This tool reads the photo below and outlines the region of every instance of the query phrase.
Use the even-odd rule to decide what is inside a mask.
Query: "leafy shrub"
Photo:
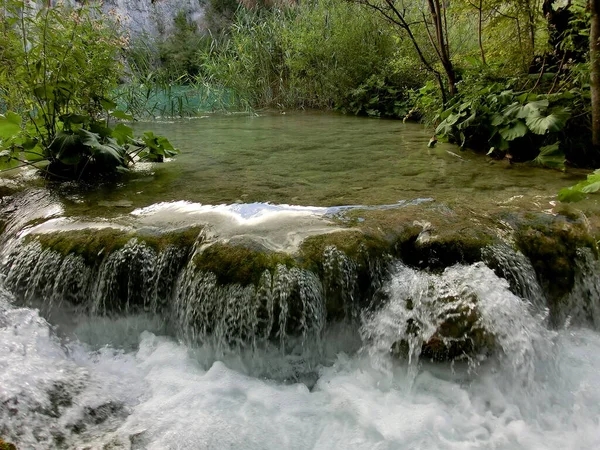
[[[487,150],[488,154],[504,156],[508,155],[516,161],[532,160],[541,165],[554,168],[563,168],[565,157],[561,150],[561,139],[565,136],[564,131],[572,112],[565,104],[573,104],[573,99],[580,94],[576,89],[558,94],[537,94],[529,92],[516,92],[501,84],[491,84],[478,87],[470,92],[457,97],[453,101],[438,117],[441,121],[437,127],[436,134],[462,146],[480,150]]]
[[[165,39],[158,43],[158,56],[161,63],[161,69],[170,81],[179,80],[186,81],[200,74],[202,63],[201,55],[207,51],[210,47],[212,40],[210,36],[199,33],[196,24],[189,21],[184,11],[180,11],[174,18],[174,31]]]
[[[358,115],[367,115],[371,117],[379,117],[398,118],[406,116],[410,110],[409,105],[409,91],[396,86],[385,78],[373,75],[355,89],[350,90],[347,97],[340,108],[343,112]]]
[[[335,107],[354,113],[387,116],[393,114],[394,108],[402,109],[394,101],[402,99],[407,86],[416,86],[424,81],[419,73],[418,82],[403,79],[393,62],[404,49],[390,32],[390,27],[358,5],[339,0],[325,0],[272,8],[238,9],[226,38],[216,41],[204,57],[204,80],[213,85],[220,85],[232,89],[250,105],[256,107],[314,108],[328,109]],[[391,101],[397,93],[399,98]]]
[[[116,104],[109,99],[110,93],[116,86],[120,72],[118,49],[124,42],[114,35],[114,25],[102,19],[99,10],[86,7],[72,9],[62,6],[37,10],[18,1],[8,0],[1,19],[0,50],[0,97],[8,111],[0,117],[0,168],[12,168],[19,165],[35,165],[46,161],[44,171],[51,176],[70,179],[89,178],[124,171],[136,158],[158,161],[177,152],[166,139],[147,134],[140,139],[134,139],[131,128],[123,124],[111,126],[109,120],[133,120],[132,116],[116,109]]]

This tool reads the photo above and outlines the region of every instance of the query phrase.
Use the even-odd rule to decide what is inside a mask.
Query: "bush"
[[[23,3],[13,0],[7,0],[1,17],[0,52],[0,97],[6,109],[0,117],[0,168],[12,168],[23,164],[40,166],[47,163],[43,168],[46,174],[63,179],[93,178],[125,170],[136,158],[158,161],[177,152],[166,139],[147,133],[140,139],[134,139],[132,129],[122,123],[111,127],[109,119],[133,120],[132,116],[118,109],[109,96],[117,84],[121,71],[118,55],[119,50],[126,42],[114,33],[115,25],[108,19],[103,19],[100,10],[83,6],[72,9],[65,6],[58,6],[36,10],[29,6],[23,9]]]

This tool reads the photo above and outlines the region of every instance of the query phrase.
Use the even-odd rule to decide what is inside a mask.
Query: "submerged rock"
[[[435,274],[414,270],[403,264],[398,263],[391,280],[385,289],[386,299],[382,308],[375,311],[368,317],[363,328],[363,337],[371,353],[379,353],[383,356],[391,354],[417,360],[421,357],[437,361],[478,358],[492,352],[496,347],[497,332],[494,324],[485,317],[489,312],[487,305],[496,300],[485,287],[477,285],[478,281],[498,282],[492,271],[481,264],[466,266],[458,265],[448,269],[441,274]],[[500,285],[502,295],[509,294],[506,283]]]

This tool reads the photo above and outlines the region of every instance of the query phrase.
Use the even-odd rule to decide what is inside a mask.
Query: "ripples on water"
[[[137,316],[76,321],[68,335],[59,338],[51,326],[32,309],[17,307],[8,291],[0,290],[0,436],[19,443],[21,448],[203,449],[208,448],[269,449],[600,449],[600,334],[589,329],[567,328],[550,332],[539,310],[510,292],[509,284],[480,263],[449,268],[441,275],[425,274],[399,265],[387,289],[390,299],[385,307],[362,321],[362,342],[356,329],[342,326],[326,328],[320,349],[301,346],[284,355],[278,347],[229,352],[206,345],[195,349],[164,335],[157,318]],[[482,320],[500,335],[500,351],[485,361],[445,364],[392,358],[382,349],[403,334],[398,317],[404,315],[401,298],[420,296],[422,321],[427,321],[427,289],[418,289],[424,283],[437,289],[476,290],[482,305]]]

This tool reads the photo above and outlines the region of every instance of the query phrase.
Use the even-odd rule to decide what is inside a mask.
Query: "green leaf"
[[[526,119],[526,124],[532,132],[542,135],[551,132],[556,132],[562,130],[570,116],[570,111],[566,108],[562,108],[554,108],[549,115],[545,116],[539,113],[533,114]]]
[[[113,128],[112,133],[112,137],[116,139],[116,140],[120,145],[124,145],[133,139],[133,132],[132,128],[124,124],[120,123]]]
[[[591,174],[587,176],[587,179],[573,186],[560,190],[558,196],[559,200],[563,202],[570,202],[582,200],[586,197],[586,194],[597,192],[600,190],[600,169],[597,169]]]
[[[76,114],[71,113],[71,114],[62,115],[60,118],[63,122],[65,125],[69,126],[73,124],[81,124],[85,123],[89,121],[89,117],[84,115]]]
[[[574,202],[582,200],[587,196],[575,187],[577,186],[573,186],[571,187],[564,188],[559,191],[558,196],[559,201],[564,202]]]
[[[540,148],[540,153],[533,161],[534,164],[544,167],[564,170],[565,154],[560,149],[560,144],[558,141],[553,144]]]
[[[52,156],[64,164],[69,165],[75,165],[80,162],[82,154],[85,150],[82,144],[81,136],[67,132],[62,131],[57,133],[49,148]]]
[[[111,112],[110,111],[110,115],[115,118],[122,120],[133,121],[134,117],[131,115],[119,110],[116,110]]]
[[[99,135],[83,129],[78,132],[82,139],[82,143],[89,148],[92,156],[100,163],[104,165],[108,168],[113,168],[119,166],[126,166],[125,159],[125,150],[113,140],[106,143],[101,143]]]
[[[10,150],[4,150],[0,152],[0,170],[4,170],[13,168],[18,167],[23,164],[18,161],[18,160],[14,158],[14,152]]]
[[[54,94],[54,90],[52,86],[44,85],[39,85],[33,89],[34,95],[42,101],[47,101],[54,100],[55,98]]]
[[[511,141],[518,138],[525,136],[527,134],[528,130],[527,126],[520,120],[518,120],[499,130],[499,134],[507,141]]]
[[[490,122],[492,126],[499,126],[504,125],[507,121],[507,116],[506,116],[502,114],[494,114],[492,117],[491,122]]]
[[[109,99],[105,98],[101,98],[99,101],[103,109],[108,112],[109,111],[116,109],[117,105],[115,102]]]
[[[13,112],[8,111],[5,115],[0,114],[0,139],[4,140],[8,140],[13,138],[21,132],[21,116]]]

